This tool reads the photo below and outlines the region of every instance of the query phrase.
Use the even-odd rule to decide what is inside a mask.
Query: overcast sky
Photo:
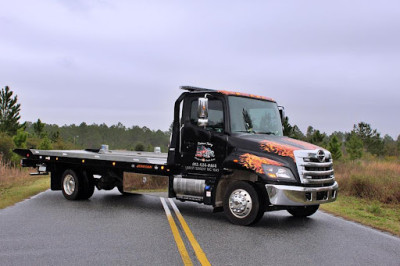
[[[304,133],[309,125],[328,133],[335,131],[350,131],[355,123],[366,121],[383,134],[389,134],[395,139],[400,133],[400,1],[337,1],[281,1],[186,1],[52,0],[14,0],[0,2],[0,87],[9,86],[18,95],[22,108],[22,121],[35,121],[39,118],[44,122],[54,124],[104,123],[111,125],[120,122],[129,127],[133,125],[146,126],[152,129],[167,130],[172,121],[174,102],[181,92],[178,86],[189,85],[257,94],[274,98],[280,105],[284,105],[291,124],[297,124]]]

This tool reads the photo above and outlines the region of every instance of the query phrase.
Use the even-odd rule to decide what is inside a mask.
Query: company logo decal
[[[210,162],[215,160],[215,153],[213,149],[212,150],[213,144],[206,142],[198,142],[197,145],[197,151],[196,149],[195,159],[199,161],[206,162]]]
[[[239,158],[239,163],[243,166],[248,169],[254,170],[255,172],[260,174],[264,174],[264,171],[262,167],[263,164],[267,164],[271,165],[282,166],[283,164],[267,158],[261,157],[247,153],[242,155]]]

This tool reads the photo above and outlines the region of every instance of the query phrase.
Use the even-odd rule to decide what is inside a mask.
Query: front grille
[[[316,185],[316,186],[333,184],[334,180],[334,176],[333,165],[331,155],[329,151],[323,150],[299,150],[295,152],[295,156],[300,178],[302,183],[309,185]]]

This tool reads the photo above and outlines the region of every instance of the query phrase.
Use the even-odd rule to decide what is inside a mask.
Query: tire
[[[65,198],[69,200],[78,200],[81,192],[80,193],[81,187],[80,180],[77,174],[72,170],[68,169],[62,174],[61,183],[62,192]]]
[[[79,196],[80,199],[88,199],[93,195],[95,186],[94,184],[94,180],[92,176],[86,172],[83,172],[82,179],[81,178],[82,184],[82,188],[81,193]]]
[[[117,188],[120,193],[125,196],[127,196],[132,195],[130,193],[126,192],[124,192],[123,187],[122,185],[118,185]]]
[[[126,194],[123,189],[123,185],[118,185],[117,188],[119,192],[123,195],[125,195]]]
[[[260,198],[258,193],[254,186],[249,183],[242,181],[237,181],[229,186],[225,194],[223,203],[225,215],[231,223],[239,225],[250,225],[258,221],[262,216],[260,213],[264,211],[260,207]]]
[[[295,217],[305,217],[313,215],[319,209],[319,205],[307,205],[309,206],[304,206],[294,207],[287,210],[289,213]]]

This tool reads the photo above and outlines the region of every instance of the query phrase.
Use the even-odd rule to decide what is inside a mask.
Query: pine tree
[[[362,140],[364,147],[369,152],[376,155],[382,155],[383,153],[384,147],[384,143],[380,135],[380,133],[378,133],[376,129],[372,129],[369,123],[361,122],[356,125],[353,126],[353,132]]]
[[[361,158],[363,153],[363,143],[361,139],[354,133],[352,133],[349,140],[346,143],[346,151],[347,151],[349,155],[351,160],[353,160]]]
[[[330,139],[330,141],[328,145],[328,149],[331,153],[332,154],[332,158],[336,160],[340,158],[341,158],[342,154],[341,149],[341,144],[339,140],[336,135],[332,135],[334,136]]]
[[[36,123],[33,124],[33,128],[36,135],[40,138],[44,137],[43,136],[45,124],[40,121],[42,120],[38,119]]]
[[[293,128],[290,124],[289,122],[289,118],[290,117],[286,116],[283,121],[283,135],[286,136],[290,137],[292,134]]]
[[[25,130],[21,128],[22,129],[18,129],[17,133],[13,138],[14,143],[17,148],[26,148],[27,146],[27,140],[28,134]]]
[[[3,87],[0,92],[0,132],[4,132],[11,136],[15,134],[20,127],[19,122],[20,116],[19,111],[20,113],[20,104],[17,103],[18,99],[16,94],[13,98],[13,93],[7,85],[4,89]]]

